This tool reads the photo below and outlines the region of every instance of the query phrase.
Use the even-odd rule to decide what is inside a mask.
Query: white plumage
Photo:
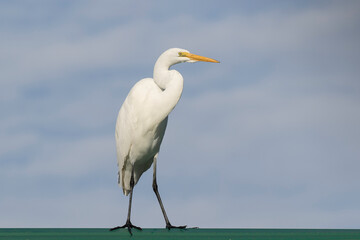
[[[169,114],[175,107],[181,96],[183,88],[183,77],[177,70],[168,70],[172,65],[183,62],[194,62],[198,61],[217,62],[219,61],[189,53],[186,49],[173,48],[164,52],[158,59],[155,64],[154,69],[153,78],[145,78],[136,83],[130,91],[123,104],[119,112],[116,124],[116,130],[115,134],[119,172],[119,184],[122,188],[125,195],[131,193],[129,203],[128,223],[121,227],[128,227],[131,234],[130,227],[136,227],[130,224],[130,217],[132,190],[144,172],[154,163],[154,173],[153,186],[163,212],[165,219],[168,228],[172,227],[168,220],[159,195],[157,191],[156,178],[156,160],[165,131],[167,124]],[[133,177],[133,184],[130,183]]]

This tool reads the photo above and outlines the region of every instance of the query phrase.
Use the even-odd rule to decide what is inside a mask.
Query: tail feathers
[[[122,177],[121,176],[120,170],[118,173],[118,185],[123,189],[123,193],[126,197],[131,192],[130,181],[126,181],[126,176]],[[123,174],[126,174],[126,171],[124,171]]]
[[[125,196],[129,196],[127,195],[132,191],[123,189],[123,192]]]

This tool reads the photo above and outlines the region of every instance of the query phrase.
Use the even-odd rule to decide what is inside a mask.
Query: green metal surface
[[[169,231],[165,229],[143,229],[143,231],[133,230],[132,238],[126,229],[122,229],[111,232],[107,229],[97,229],[85,228],[79,229],[73,228],[59,229],[23,228],[2,228],[0,231],[0,240],[46,240],[85,240],[129,239],[135,240],[142,239],[153,240],[172,239],[181,239],[185,240],[189,239],[204,240],[232,240],[243,239],[258,240],[262,239],[271,240],[283,240],[287,239],[296,240],[308,240],[312,239],[320,240],[324,239],[329,240],[360,240],[360,230],[340,229],[193,229],[183,230],[173,229]]]

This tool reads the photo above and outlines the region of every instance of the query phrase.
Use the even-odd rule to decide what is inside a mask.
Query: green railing
[[[345,240],[360,240],[360,230],[346,229],[194,229],[182,230],[174,229],[170,230],[162,229],[143,229],[143,231],[133,230],[133,236],[131,237],[126,229],[122,229],[111,232],[107,229],[81,228],[82,229],[70,228],[63,229],[57,228],[53,229],[29,228],[0,228],[0,240],[86,240],[129,239],[137,240],[138,239],[154,240],[173,239],[175,240],[180,239],[185,240],[189,239],[204,240],[235,240],[240,239],[259,240],[261,239],[272,240],[308,240],[312,239],[317,240],[334,240],[338,239]]]

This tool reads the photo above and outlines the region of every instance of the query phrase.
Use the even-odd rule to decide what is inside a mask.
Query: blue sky
[[[171,115],[158,162],[159,189],[172,224],[204,227],[309,228],[360,228],[360,46],[360,5],[358,1],[180,1],[0,1],[0,100],[0,227],[111,227],[125,223],[128,200],[118,187],[114,132],[117,113],[131,86],[141,78],[151,77],[154,63],[163,50],[173,47],[185,48],[194,53],[220,60],[222,64],[179,64],[174,67],[184,76],[185,86],[181,100]],[[151,189],[152,172],[143,175],[135,189],[132,222],[142,227],[165,227],[156,198]]]

